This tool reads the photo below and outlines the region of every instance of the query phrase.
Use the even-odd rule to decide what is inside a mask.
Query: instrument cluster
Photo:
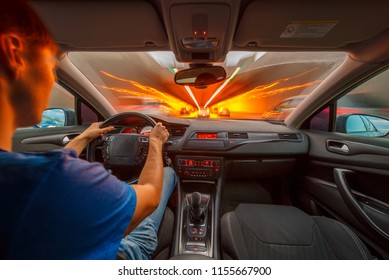
[[[138,134],[148,136],[150,133],[152,129],[152,127],[148,125],[144,126],[145,125],[134,125],[136,126],[123,127],[123,130],[122,128],[121,133],[134,134]]]

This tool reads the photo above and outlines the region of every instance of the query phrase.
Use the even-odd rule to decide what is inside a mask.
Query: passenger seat
[[[352,230],[343,224],[335,220],[317,216],[310,216],[295,207],[280,205],[250,204],[241,204],[232,212],[228,212],[221,218],[221,246],[223,259],[238,259],[257,260],[261,259],[278,260],[294,259],[298,260],[341,259],[372,259],[370,252]]]

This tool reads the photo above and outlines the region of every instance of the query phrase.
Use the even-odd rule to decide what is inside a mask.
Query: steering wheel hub
[[[148,137],[143,136],[135,134],[117,134],[115,135],[105,135],[103,139],[103,149],[102,154],[105,164],[113,165],[118,166],[137,165],[141,165],[146,160],[148,149]]]

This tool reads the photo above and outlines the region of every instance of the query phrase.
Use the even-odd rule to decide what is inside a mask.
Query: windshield
[[[203,88],[185,87],[174,83],[174,72],[188,67],[188,65],[177,62],[172,52],[70,52],[69,56],[70,60],[95,86],[99,90],[118,112],[133,111],[139,111],[152,114],[164,114],[187,118],[195,117],[208,118],[254,119],[267,120],[284,120],[313,89],[341,64],[346,57],[346,53],[330,52],[307,52],[303,53],[287,52],[229,52],[224,63],[216,64],[224,67],[227,73],[227,80]]]

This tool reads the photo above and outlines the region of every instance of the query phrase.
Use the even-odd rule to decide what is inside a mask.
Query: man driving
[[[47,107],[51,89],[56,79],[55,71],[58,52],[57,45],[41,21],[29,6],[22,1],[1,1],[0,12],[0,188],[1,192],[0,201],[0,251],[1,259],[115,259],[118,250],[129,259],[149,259],[156,247],[158,229],[167,203],[176,183],[176,176],[172,168],[163,168],[162,147],[169,136],[167,129],[159,122],[150,132],[148,155],[137,184],[129,185],[114,176],[99,163],[91,163],[77,157],[90,141],[112,130],[112,127],[100,128],[98,122],[92,125],[63,149],[36,154],[32,153],[12,153],[12,137],[17,128],[30,126],[40,122],[43,110]]]

